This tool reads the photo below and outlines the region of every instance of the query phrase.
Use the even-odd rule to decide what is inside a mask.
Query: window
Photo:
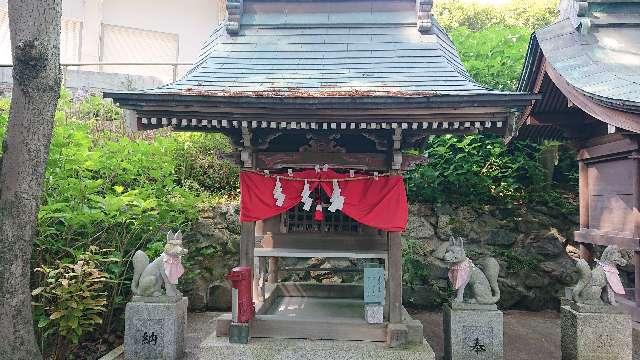
[[[329,197],[318,189],[316,189],[315,198],[320,197],[324,205],[323,211],[324,215],[324,221],[320,222],[313,219],[317,203],[314,202],[311,210],[307,211],[303,209],[303,203],[289,210],[282,215],[283,226],[283,230],[289,233],[299,233],[303,232],[320,233],[362,233],[362,226],[357,222],[338,210],[334,213],[328,211]]]
[[[102,29],[102,38],[101,61],[109,63],[175,63],[178,59],[178,35],[174,34],[103,24]],[[157,77],[165,81],[173,80],[173,66],[168,65],[164,66],[152,65],[145,66],[135,65],[122,65],[114,66],[102,66],[102,71],[151,76]]]

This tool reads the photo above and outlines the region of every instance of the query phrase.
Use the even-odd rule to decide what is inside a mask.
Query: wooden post
[[[276,257],[269,257],[268,260],[268,278],[267,280],[269,284],[275,284],[279,281],[278,266],[278,258]]]
[[[388,232],[388,268],[389,277],[388,281],[389,303],[389,323],[402,323],[402,246],[401,237],[399,232]]]
[[[242,222],[241,227],[240,250],[240,266],[249,266],[253,269],[254,261],[255,233],[255,222]]]
[[[636,306],[636,310],[637,312],[640,307],[640,251],[634,251],[634,264],[635,268],[634,281],[634,294]]]
[[[588,172],[588,168],[584,161],[579,161],[579,213],[580,229],[589,229],[589,203]]]

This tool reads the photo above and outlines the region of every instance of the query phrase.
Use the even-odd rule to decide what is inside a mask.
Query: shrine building
[[[631,250],[635,254],[631,260],[635,267],[635,284],[623,294],[616,294],[617,301],[629,311],[636,322],[640,321],[640,165],[640,2],[603,0],[584,1],[564,0],[561,4],[561,21],[535,32],[532,37],[519,87],[520,90],[541,95],[541,99],[528,106],[517,122],[517,132],[508,136],[523,139],[543,139],[566,138],[578,150],[579,178],[580,225],[574,240],[580,244],[583,258],[594,260],[593,245],[616,245],[622,249]]]
[[[515,115],[540,97],[522,92],[494,92],[475,83],[463,66],[453,43],[431,15],[431,0],[306,0],[227,0],[227,20],[210,35],[196,64],[182,79],[156,89],[104,94],[125,109],[128,126],[141,131],[169,127],[176,131],[220,132],[228,136],[236,149],[237,160],[241,167],[241,235],[239,264],[253,269],[255,316],[250,323],[250,337],[326,339],[423,343],[422,325],[410,317],[402,305],[402,233],[409,217],[402,171],[427,159],[406,153],[411,149],[421,149],[430,135],[490,133],[504,135],[512,128]],[[353,258],[378,264],[383,268],[382,284],[366,294],[363,284],[288,283],[280,281],[278,258]],[[379,323],[364,321],[365,297],[372,294],[382,297],[377,300],[383,310]],[[216,322],[217,336],[227,336],[231,317],[225,314]],[[363,272],[362,266],[350,270]]]

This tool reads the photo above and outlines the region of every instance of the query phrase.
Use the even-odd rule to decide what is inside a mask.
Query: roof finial
[[[417,25],[417,27],[420,33],[426,33],[431,31],[432,24],[431,17],[431,12],[433,4],[433,0],[416,0]]]
[[[243,0],[227,0],[226,9],[227,7],[227,12],[226,29],[228,33],[234,35],[239,33],[240,27],[240,21],[242,16],[243,10]]]

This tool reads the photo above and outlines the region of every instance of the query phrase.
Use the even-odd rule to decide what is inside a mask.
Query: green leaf
[[[49,319],[54,320],[59,318],[63,316],[64,315],[64,311],[55,311],[49,318]]]

